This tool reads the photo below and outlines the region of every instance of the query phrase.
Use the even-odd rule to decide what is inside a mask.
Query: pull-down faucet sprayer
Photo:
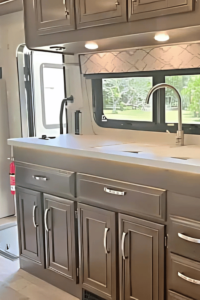
[[[177,89],[171,85],[165,83],[161,83],[154,86],[149,92],[146,99],[146,103],[149,104],[150,98],[153,93],[158,90],[164,88],[169,88],[175,91],[176,94],[178,98],[178,128],[176,140],[176,144],[179,146],[183,146],[184,144],[184,132],[182,129],[182,105],[181,96]]]

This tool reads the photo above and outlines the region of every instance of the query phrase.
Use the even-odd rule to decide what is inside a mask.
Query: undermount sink
[[[125,150],[127,151],[121,151],[124,152],[135,154],[138,154],[142,152],[143,151],[129,151]]]
[[[131,144],[126,144],[114,145],[110,146],[98,147],[99,150],[104,149],[102,150],[107,151],[115,153],[121,153],[119,152],[129,155],[133,154],[132,155],[139,158],[147,158],[151,157],[151,159],[155,157],[156,158],[160,157],[162,159],[175,159],[180,161],[185,161],[193,159],[199,159],[200,161],[200,147],[198,146],[190,145],[186,145],[181,147],[174,144],[170,145],[147,144],[135,143],[129,143]]]
[[[182,160],[189,160],[191,158],[183,157],[170,157],[170,158]]]
[[[169,158],[181,160],[187,160],[191,158],[186,157],[178,157],[172,156],[170,157]],[[143,153],[141,152],[145,153],[145,151],[129,151],[125,150],[127,151],[121,151],[123,152],[135,154]]]

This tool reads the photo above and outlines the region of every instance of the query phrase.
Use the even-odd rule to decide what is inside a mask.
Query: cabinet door
[[[17,188],[17,203],[18,215],[19,233],[20,251],[20,255],[24,256],[37,262],[44,265],[44,255],[43,232],[42,209],[41,193],[33,191],[22,188]]]
[[[38,31],[40,36],[41,35],[49,34],[53,33],[66,31],[75,29],[74,10],[74,0],[34,0],[34,4]]]
[[[63,199],[48,195],[44,195],[44,203],[45,211],[44,215],[45,229],[46,253],[46,268],[59,273],[64,276],[72,280],[76,280],[76,259],[75,236],[75,226],[74,217],[75,213],[74,208],[74,202],[69,200]]]
[[[120,214],[119,217],[119,231],[120,245],[119,249],[121,281],[122,282],[121,289],[121,299],[129,300],[133,299],[148,300],[164,300],[164,226],[132,217]]]
[[[78,205],[79,211],[79,236],[80,250],[81,272],[82,277],[81,280],[84,288],[105,299],[116,299],[116,230],[115,213],[81,204]]]
[[[192,0],[128,0],[129,17],[129,21],[132,21],[142,19],[157,17],[172,14],[181,13],[189,11],[192,11],[194,7],[194,1]]]
[[[100,25],[110,24],[115,23],[126,22],[127,18],[126,17],[126,0],[76,0],[77,18],[77,27],[79,28],[90,27]]]

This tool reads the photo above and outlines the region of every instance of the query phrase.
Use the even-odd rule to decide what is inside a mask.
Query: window
[[[59,116],[61,104],[62,101],[65,97],[64,74],[62,65],[52,64],[42,64],[41,67],[41,77],[42,81],[41,88],[42,96],[43,118],[43,124],[45,128],[54,128],[59,126]]]
[[[182,100],[182,120],[184,124],[200,124],[200,75],[181,75],[177,76],[166,76],[165,79],[166,83],[173,85],[176,89],[180,92]],[[166,89],[165,97],[166,103],[166,123],[177,122],[178,117],[178,105],[177,98],[173,90]]]
[[[113,78],[103,79],[102,83],[103,95],[103,112],[107,119],[125,120],[140,121],[152,121],[152,100],[149,105],[145,103],[147,93],[152,88],[153,84],[152,77],[132,77],[130,78]]]
[[[175,87],[181,93],[182,103],[183,129],[185,133],[200,134],[200,69],[186,69],[184,70],[169,70],[146,72],[131,73],[111,74],[85,75],[87,78],[92,79],[93,107],[94,117],[97,124],[102,127],[139,130],[154,131],[163,132],[167,130],[173,132],[177,132],[178,112],[178,100],[174,91],[169,88],[162,89],[154,93],[150,100],[150,104],[146,104],[146,98],[150,89],[157,84],[165,82]]]

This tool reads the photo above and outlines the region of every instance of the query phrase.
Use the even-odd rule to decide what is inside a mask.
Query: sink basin
[[[129,151],[125,150],[127,151],[121,151],[124,152],[135,154],[138,154],[142,152],[143,151]]]
[[[118,152],[136,155],[147,158],[151,156],[151,158],[153,157],[170,158],[185,161],[193,159],[200,159],[200,146],[198,145],[186,145],[181,147],[174,144],[172,145],[165,145],[151,144],[131,143],[129,144],[112,145],[110,146],[99,147],[97,148],[101,151],[102,150],[115,153]]]
[[[191,158],[183,157],[170,157],[170,158],[182,160],[187,160]]]

